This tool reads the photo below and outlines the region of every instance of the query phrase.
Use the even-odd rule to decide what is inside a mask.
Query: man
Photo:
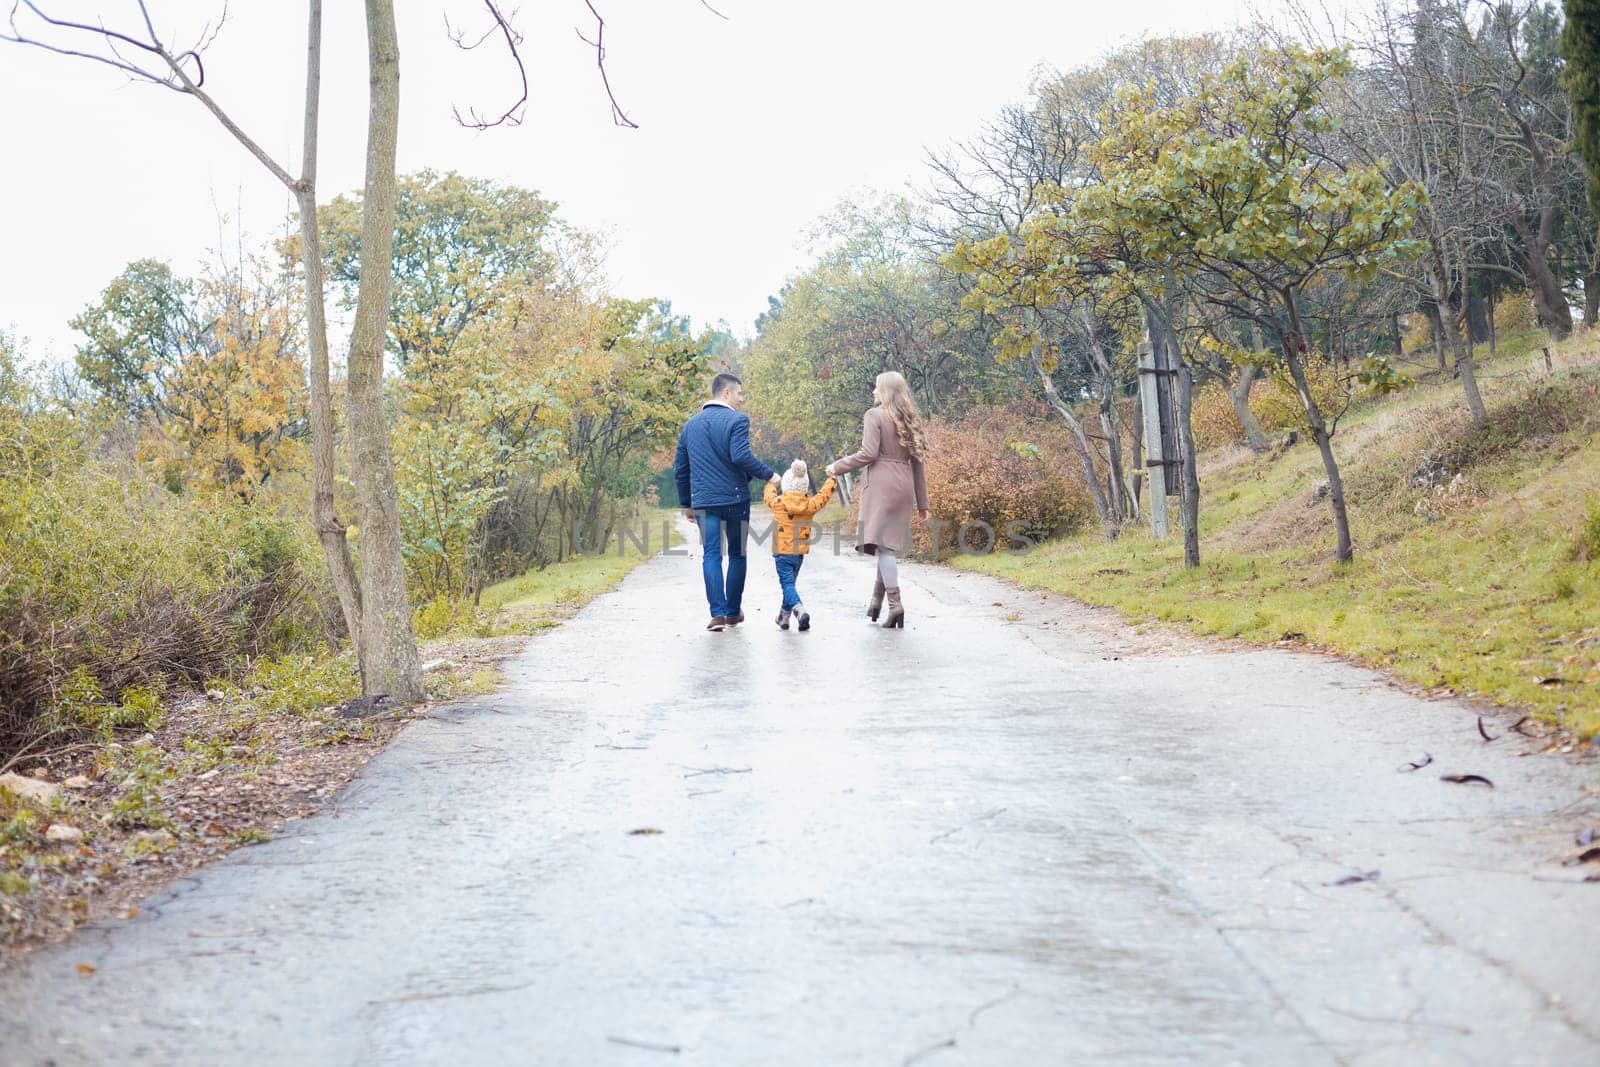
[[[759,479],[779,484],[780,476],[751,453],[749,445],[749,418],[738,410],[743,401],[742,381],[732,374],[720,373],[712,382],[712,398],[686,424],[678,441],[674,471],[680,505],[691,522],[701,525],[704,585],[712,619],[706,629],[717,632],[746,621],[741,606],[747,568],[745,548],[751,511],[750,480]],[[728,556],[726,575],[723,570],[723,544]]]

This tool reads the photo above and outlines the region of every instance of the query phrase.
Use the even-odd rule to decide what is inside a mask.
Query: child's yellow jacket
[[[808,496],[799,492],[787,492],[780,495],[770,481],[764,489],[764,501],[773,514],[776,525],[773,547],[774,555],[807,555],[817,532],[807,521],[823,509],[831,499],[836,485],[835,478],[829,477],[816,495]]]

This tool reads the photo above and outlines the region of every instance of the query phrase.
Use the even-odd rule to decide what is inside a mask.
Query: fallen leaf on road
[[[78,973],[85,976],[94,974],[97,971],[95,967],[86,963],[78,962],[74,965]]]
[[[1494,783],[1486,777],[1475,774],[1458,774],[1441,776],[1441,781],[1459,784],[1465,784],[1480,783],[1494,789]]]
[[[1563,865],[1570,867],[1578,866],[1583,864],[1600,858],[1600,847],[1590,847],[1584,851],[1566,860]]]
[[[647,827],[633,829],[628,832],[628,836],[642,836],[659,835],[665,832],[657,828]]]
[[[1334,887],[1345,886],[1378,880],[1381,872],[1377,869],[1366,872],[1347,876],[1332,882],[1324,883],[1325,886]]]
[[[1433,757],[1428,753],[1424,753],[1420,760],[1412,761],[1398,768],[1399,772],[1404,773],[1418,770],[1429,765],[1433,762]]]
[[[1485,742],[1491,742],[1498,739],[1499,735],[1490,735],[1485,728],[1482,715],[1477,718],[1477,727],[1478,731]]]

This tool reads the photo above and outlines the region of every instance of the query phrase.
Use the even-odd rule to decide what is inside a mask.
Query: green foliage
[[[348,655],[330,657],[314,654],[299,654],[258,661],[242,683],[257,710],[264,715],[286,714],[304,716],[313,715],[328,707],[339,704],[360,695],[360,680],[352,658]]]
[[[1596,498],[1589,503],[1580,532],[1576,555],[1581,559],[1589,562],[1600,561],[1600,498]]]
[[[1572,100],[1575,144],[1589,172],[1588,193],[1591,207],[1600,214],[1600,0],[1565,0],[1566,17],[1560,44],[1567,63],[1563,73],[1563,83]]]
[[[554,205],[532,191],[477,178],[426,170],[398,179],[390,342],[402,366],[414,360],[445,357],[471,328],[519,291],[537,285],[556,268]],[[359,277],[362,201],[360,193],[339,197],[318,212],[331,280],[339,288],[346,308],[354,306]]]
[[[166,263],[144,258],[129,264],[101,293],[99,300],[71,321],[71,327],[86,336],[76,353],[77,371],[87,385],[117,410],[135,418],[155,412],[185,353],[199,347],[203,327],[191,305],[194,284],[175,275]]]
[[[471,634],[477,636],[489,636],[488,622],[473,606],[470,601],[456,599],[448,596],[439,596],[417,609],[413,616],[413,629],[420,640],[431,640],[455,633]]]
[[[0,458],[0,709],[0,752],[53,729],[101,734],[121,727],[147,729],[159,720],[159,695],[166,686],[196,686],[230,673],[250,655],[323,642],[327,634],[315,599],[321,570],[304,524],[229,496],[171,493],[139,466],[104,458],[86,442],[57,432],[71,425],[41,413],[28,416],[29,449]]]
[[[118,771],[120,778],[118,795],[112,806],[111,813],[115,824],[125,829],[173,829],[173,823],[162,811],[161,786],[171,775],[160,750],[148,745],[134,745],[124,750],[126,755]]]

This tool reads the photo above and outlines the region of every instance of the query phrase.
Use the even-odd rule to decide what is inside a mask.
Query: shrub
[[[1093,519],[1093,505],[1065,427],[1035,409],[990,407],[976,409],[957,421],[929,423],[926,473],[933,517],[957,529],[967,522],[988,522],[1004,548],[1006,527],[1012,522],[1023,523],[1029,537],[1036,540],[1074,531]],[[950,550],[955,533],[949,526],[941,532],[941,549]],[[919,546],[930,544],[926,530],[918,527]]]
[[[1488,419],[1480,423],[1457,421],[1458,433],[1443,439],[1430,460],[1448,476],[1494,461],[1520,450],[1537,450],[1545,440],[1560,438],[1580,429],[1600,428],[1600,381],[1590,374],[1557,377],[1538,381],[1517,393],[1510,401],[1491,410]]]
[[[1197,450],[1203,451],[1241,442],[1245,439],[1243,426],[1239,421],[1230,398],[1222,384],[1213,382],[1197,390],[1193,398],[1191,416],[1191,425]]]
[[[484,628],[477,612],[471,602],[446,595],[441,595],[428,602],[414,612],[413,619],[414,631],[419,640],[429,640],[460,632],[477,634]]]
[[[52,431],[49,418],[29,418],[30,448],[0,455],[0,759],[42,733],[59,730],[104,732],[120,727],[147,728],[159,720],[160,694],[172,687],[195,686],[236,673],[251,657],[310,646],[328,638],[312,577],[323,570],[303,524],[227,495],[172,494],[140,466],[105,457],[96,447]]]
[[[244,683],[244,688],[252,693],[255,706],[263,714],[285,714],[308,715],[330,706],[342,703],[359,695],[361,686],[358,672],[349,656],[326,657],[304,654],[258,661]]]
[[[1600,497],[1589,503],[1578,537],[1574,554],[1576,559],[1582,562],[1589,562],[1600,560]]]
[[[1306,423],[1305,409],[1287,372],[1279,370],[1266,379],[1256,383],[1251,392],[1250,407],[1264,431],[1270,433],[1303,428]],[[1313,397],[1326,417],[1331,417],[1343,409],[1349,396],[1347,387],[1333,362],[1317,354],[1306,357],[1306,371]]]

